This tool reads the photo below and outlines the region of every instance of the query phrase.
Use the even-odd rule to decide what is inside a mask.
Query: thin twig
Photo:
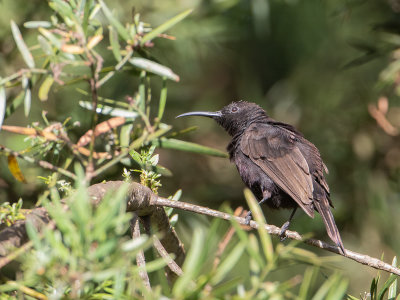
[[[94,132],[98,122],[97,105],[98,107],[98,96],[97,83],[99,79],[99,73],[101,69],[102,63],[103,65],[103,60],[101,56],[92,51],[86,50],[87,56],[90,63],[91,77],[89,80],[92,98],[92,132]],[[93,157],[94,148],[96,136],[93,134],[89,145],[90,153],[88,163],[86,170],[86,180],[90,181],[93,177],[94,168]]]
[[[153,238],[154,242],[153,241],[154,246],[160,255],[165,261],[170,270],[174,272],[175,274],[179,276],[183,275],[183,271],[171,257],[164,247],[159,239],[154,235],[153,234]]]
[[[136,256],[137,265],[140,269],[139,274],[143,281],[145,286],[150,290],[151,288],[150,281],[147,272],[145,268],[146,264],[145,260],[144,251],[140,250]],[[135,213],[130,223],[132,239],[136,239],[140,238],[140,233],[139,218]]]
[[[13,156],[21,158],[31,163],[33,163],[43,168],[48,169],[52,171],[61,173],[61,174],[74,180],[78,179],[76,175],[66,170],[59,167],[55,166],[50,163],[46,161],[40,160],[35,160],[34,158],[20,154],[21,153],[12,150],[1,145],[0,146],[0,152],[4,152],[4,153],[13,155]]]
[[[375,258],[349,250],[345,249],[345,254],[342,254],[337,246],[334,246],[320,240],[314,239],[304,239],[298,232],[286,230],[286,237],[290,239],[302,241],[307,244],[322,249],[341,255],[362,264],[367,265],[376,269],[386,271],[400,276],[400,269],[395,267],[376,258]],[[153,205],[176,208],[201,214],[219,218],[226,220],[234,220],[243,225],[247,225],[245,218],[233,216],[232,215],[193,204],[175,201],[160,197],[153,200]],[[269,234],[279,236],[282,228],[272,225],[267,225],[266,223],[265,227]],[[249,226],[255,229],[258,229],[259,224],[251,220]]]

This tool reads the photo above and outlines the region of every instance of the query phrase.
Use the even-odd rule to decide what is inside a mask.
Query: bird
[[[289,219],[281,228],[281,241],[285,238],[287,230],[298,207],[302,209],[309,217],[314,218],[315,210],[321,215],[328,235],[338,248],[339,252],[345,254],[345,249],[331,210],[332,204],[329,187],[324,175],[328,170],[322,159],[319,151],[315,145],[309,141],[292,125],[277,121],[270,117],[263,108],[255,103],[243,101],[236,101],[215,112],[203,111],[197,111],[181,114],[176,118],[190,116],[200,116],[212,118],[225,129],[232,138],[227,147],[230,159],[236,166],[240,176],[245,184],[253,193],[258,200],[260,205],[265,204],[271,208],[278,209],[282,208],[293,209]],[[249,223],[251,219],[251,210],[246,217],[246,222]]]

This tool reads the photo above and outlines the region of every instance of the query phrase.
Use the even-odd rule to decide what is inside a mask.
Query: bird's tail
[[[345,255],[345,250],[339,231],[337,227],[332,213],[330,207],[328,200],[326,197],[321,197],[321,198],[314,202],[316,209],[322,217],[329,237],[339,248],[343,255],[344,253]]]

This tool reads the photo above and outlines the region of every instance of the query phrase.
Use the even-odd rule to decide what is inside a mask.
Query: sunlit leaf
[[[25,116],[28,116],[30,111],[31,105],[31,82],[29,78],[25,77],[23,77],[22,82],[22,87],[23,87],[25,91],[24,102],[24,110]]]
[[[172,27],[176,24],[181,21],[189,15],[189,14],[194,10],[190,9],[179,14],[161,25],[154,29],[150,32],[143,36],[140,42],[142,46],[143,45],[147,42],[153,39],[159,35]]]
[[[39,27],[48,28],[52,26],[51,22],[45,21],[29,21],[24,23],[24,27],[29,28],[37,28]]]
[[[396,298],[397,290],[397,277],[390,286],[389,288],[388,295],[388,299],[392,299],[394,300]],[[392,264],[392,266],[397,268],[397,259],[396,255],[393,259]]]
[[[141,69],[169,79],[173,80],[177,82],[180,80],[179,76],[176,74],[169,68],[150,60],[143,58],[135,57],[131,59],[130,58],[129,62],[136,67],[137,67]]]
[[[96,107],[96,112],[100,114],[113,116],[118,117],[123,117],[133,119],[137,118],[139,115],[137,112],[131,111],[126,110],[98,104],[97,109]],[[91,102],[85,101],[79,101],[79,105],[84,108],[89,110],[93,110],[93,106]]]
[[[88,41],[87,48],[90,49],[94,48],[103,38],[103,35],[96,35],[94,36]]]
[[[51,76],[47,76],[45,80],[43,82],[39,89],[38,95],[40,100],[42,101],[46,101],[48,98],[48,94],[52,85],[54,81],[53,77]]]
[[[11,173],[14,177],[16,179],[21,182],[26,183],[26,182],[25,178],[20,169],[19,166],[18,162],[15,156],[11,154],[8,157],[8,167]]]
[[[34,60],[33,57],[25,43],[23,39],[20,31],[18,27],[15,22],[11,19],[11,27],[13,36],[18,48],[20,51],[23,58],[25,62],[29,68],[34,68],[35,66]]]
[[[81,47],[77,45],[73,44],[64,44],[61,46],[61,50],[64,52],[72,54],[82,54],[84,51],[85,50]]]
[[[39,32],[51,42],[56,48],[60,49],[62,44],[61,40],[57,37],[51,32],[48,30],[44,28],[38,28]]]
[[[201,154],[203,154],[220,157],[224,157],[224,158],[228,157],[227,153],[216,149],[189,142],[184,141],[170,138],[161,138],[156,140],[155,141],[154,139],[153,144],[161,148],[172,149]]]
[[[167,96],[167,92],[166,81],[167,80],[163,79],[163,85],[160,94],[159,108],[158,113],[158,120],[161,120],[163,116],[166,104]]]
[[[389,278],[387,280],[379,291],[377,298],[377,299],[381,300],[385,297],[384,296],[391,286],[397,279],[397,276],[392,274],[390,274]]]

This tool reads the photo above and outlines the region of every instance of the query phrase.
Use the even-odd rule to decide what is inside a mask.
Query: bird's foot
[[[280,235],[279,234],[280,238],[281,242],[282,242],[287,238],[286,233],[286,232],[290,225],[290,222],[288,221],[284,223],[281,228]]]
[[[245,225],[249,226],[250,224],[250,222],[252,218],[252,212],[250,211],[248,211],[245,218]]]

